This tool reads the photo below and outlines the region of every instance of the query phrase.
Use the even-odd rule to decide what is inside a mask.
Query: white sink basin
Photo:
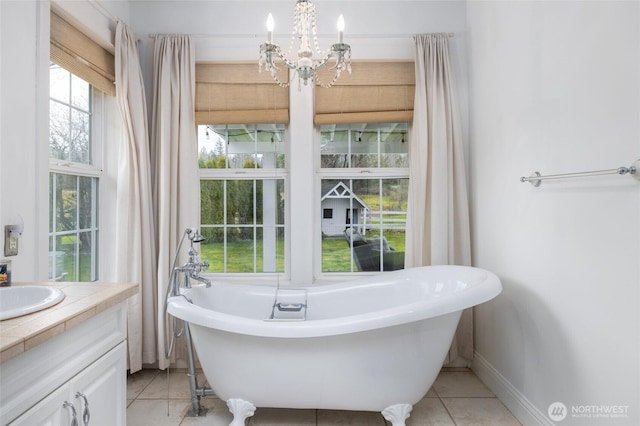
[[[65,295],[60,289],[44,286],[31,285],[27,286],[12,286],[0,288],[0,320],[12,318],[36,312],[54,305],[60,302],[64,299]]]

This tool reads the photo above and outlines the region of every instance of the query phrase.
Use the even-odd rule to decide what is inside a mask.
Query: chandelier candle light
[[[289,51],[285,54],[279,46],[273,43],[273,34],[274,24],[273,17],[270,12],[267,19],[267,42],[260,45],[259,71],[264,65],[265,71],[269,71],[278,85],[282,87],[289,87],[289,81],[284,82],[279,79],[277,75],[278,68],[274,60],[279,60],[288,68],[297,72],[299,84],[301,79],[306,86],[309,80],[324,88],[328,88],[335,84],[341,73],[345,68],[351,75],[351,50],[350,45],[343,43],[344,19],[341,13],[338,19],[338,43],[333,44],[328,52],[319,49],[317,34],[315,6],[310,0],[297,0],[294,13],[293,29]],[[335,59],[335,63],[329,70],[335,70],[333,78],[329,83],[320,82],[316,71],[325,66]],[[297,54],[297,59],[292,59],[292,52],[296,37],[299,43]],[[314,48],[320,59],[313,60],[314,53],[309,45],[313,39]]]

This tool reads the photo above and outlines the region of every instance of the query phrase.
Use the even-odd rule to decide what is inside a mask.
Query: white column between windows
[[[290,263],[291,275],[291,283],[296,286],[313,284],[314,275],[313,268],[314,229],[314,180],[313,137],[314,133],[313,118],[313,87],[303,86],[299,91],[298,84],[290,84],[290,118],[288,152],[287,158],[290,159],[289,170],[289,214],[290,251],[292,259]]]

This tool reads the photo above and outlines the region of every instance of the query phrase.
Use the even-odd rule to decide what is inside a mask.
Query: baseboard
[[[554,424],[549,418],[534,405],[480,354],[475,352],[471,368],[478,378],[490,388],[498,398],[524,426],[534,425],[553,426]]]

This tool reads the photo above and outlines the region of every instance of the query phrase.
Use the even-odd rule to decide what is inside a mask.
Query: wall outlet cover
[[[18,255],[18,238],[11,235],[11,232],[13,228],[11,225],[5,225],[5,235],[4,256],[13,256]]]

